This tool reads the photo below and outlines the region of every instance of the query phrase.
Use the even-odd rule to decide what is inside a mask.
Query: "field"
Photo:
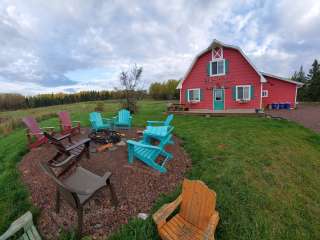
[[[221,218],[217,231],[217,239],[319,239],[320,233],[320,180],[319,176],[320,164],[320,135],[295,123],[282,120],[273,120],[264,118],[246,117],[224,117],[210,118],[191,116],[176,116],[173,123],[175,127],[175,134],[184,141],[184,147],[192,159],[192,168],[186,177],[193,179],[200,179],[217,192],[217,207]],[[28,191],[20,181],[16,165],[27,150],[24,130],[19,127],[0,139],[0,232],[4,231],[11,221],[32,207],[28,199]],[[40,123],[44,126],[58,126],[57,118],[52,115],[60,109],[72,110],[73,119],[82,121],[84,125],[88,125],[88,113],[94,109],[96,103],[82,103],[78,104],[58,106],[41,109],[33,109],[32,115],[39,116],[46,112],[48,118]],[[128,224],[124,226],[109,239],[158,239],[155,227],[150,218],[145,221],[134,219]],[[134,125],[143,126],[146,120],[165,118],[162,113],[165,109],[165,102],[144,101],[140,103],[140,113],[134,116]],[[180,190],[178,186],[176,191],[169,196],[162,196],[155,205],[153,211],[159,208],[163,203],[173,200]],[[14,111],[0,114],[1,118],[11,116],[18,118],[31,113],[28,111]],[[106,117],[114,114],[119,106],[114,103],[105,103]],[[39,210],[33,209],[34,214]]]

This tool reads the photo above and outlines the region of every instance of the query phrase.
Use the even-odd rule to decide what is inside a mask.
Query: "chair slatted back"
[[[174,116],[173,114],[169,114],[164,122],[164,126],[170,126],[171,121],[173,120]]]
[[[44,136],[58,149],[58,151],[67,155],[70,155],[70,153],[68,152],[63,144],[50,134],[49,134],[46,132],[44,132]]]
[[[166,136],[163,138],[161,140],[159,144],[159,147],[162,149],[169,143],[172,137],[172,132],[174,128],[175,127],[171,127],[168,131]]]
[[[189,180],[185,179],[183,183],[182,190],[182,201],[179,215],[187,221],[196,226],[201,230],[205,231],[208,225],[209,220],[215,210],[216,204],[216,193],[208,188],[202,181],[196,180]]]
[[[29,116],[28,117],[24,117],[22,120],[32,134],[34,134],[37,139],[40,139],[44,137],[38,134],[43,132],[42,131],[39,126],[37,122],[33,117]]]
[[[60,193],[62,194],[64,199],[74,208],[77,209],[75,208],[79,207],[80,203],[75,190],[69,187],[68,187],[59,180],[54,173],[47,163],[40,163],[41,168],[45,171],[45,172],[56,184],[59,189]]]
[[[118,122],[121,124],[127,124],[129,121],[130,116],[130,112],[129,111],[125,109],[121,109],[118,113]]]
[[[72,123],[69,113],[65,111],[61,112],[58,113],[58,114],[61,124],[65,126],[72,126]]]
[[[93,127],[98,127],[103,125],[103,122],[102,117],[100,112],[91,112],[90,115],[90,122],[95,126]]]

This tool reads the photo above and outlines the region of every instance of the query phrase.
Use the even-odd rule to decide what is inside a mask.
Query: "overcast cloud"
[[[33,94],[45,92],[72,92],[93,89],[112,89],[117,86],[119,72],[135,62],[144,68],[143,77],[146,87],[153,81],[164,81],[170,78],[178,79],[182,77],[196,54],[208,46],[214,38],[226,43],[240,46],[260,70],[283,76],[290,76],[301,64],[308,69],[314,58],[320,58],[320,2],[316,0],[306,0],[299,3],[288,0],[260,1],[242,0],[232,1],[174,0],[144,1],[70,0],[66,1],[0,0],[0,92],[18,92],[24,94]]]

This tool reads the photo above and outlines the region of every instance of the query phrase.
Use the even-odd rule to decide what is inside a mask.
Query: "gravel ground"
[[[299,123],[308,128],[312,129],[317,132],[320,133],[320,102],[319,104],[315,103],[311,104],[312,103],[302,103],[300,104],[299,104],[297,109],[288,111],[289,110],[277,110],[267,111],[266,113],[274,117],[279,117],[287,119]]]
[[[80,162],[81,166],[97,174],[102,176],[106,170],[112,172],[111,182],[114,186],[119,203],[118,207],[114,208],[111,204],[109,190],[104,188],[90,201],[85,205],[84,214],[84,235],[90,235],[95,239],[103,239],[112,232],[119,228],[120,225],[127,223],[130,218],[136,216],[139,212],[148,213],[155,201],[161,193],[168,193],[174,190],[178,184],[182,182],[184,174],[191,165],[191,162],[180,145],[180,140],[175,137],[174,140],[175,144],[167,146],[167,151],[173,153],[174,159],[166,163],[168,172],[164,174],[159,173],[137,160],[130,166],[127,161],[127,146],[119,146],[113,151],[107,150],[104,152],[99,153],[91,153],[91,157],[88,161],[84,156]],[[33,150],[26,154],[18,167],[22,173],[22,180],[25,182],[31,193],[31,200],[41,211],[40,217],[38,223],[38,228],[45,239],[57,239],[58,234],[61,229],[68,229],[75,228],[77,223],[77,217],[76,212],[62,199],[60,213],[56,214],[54,210],[55,202],[55,184],[42,170],[38,163],[42,161],[48,161],[56,152],[55,148],[48,143],[39,148]],[[121,131],[126,134],[125,138],[130,139],[138,138],[136,129]],[[82,134],[74,137],[73,140],[87,137],[89,129],[82,129]],[[90,148],[93,152],[97,145],[93,143]]]

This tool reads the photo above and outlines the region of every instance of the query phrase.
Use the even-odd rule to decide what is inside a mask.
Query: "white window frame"
[[[217,59],[219,58],[215,59],[214,58],[211,62],[210,60],[210,76],[222,76],[226,74],[226,72],[225,59],[221,58]],[[218,62],[221,62],[219,61],[223,61],[223,73],[212,74],[212,64],[213,62],[217,62],[217,69],[218,67]]]
[[[194,89],[190,89],[186,90],[188,91],[188,102],[200,102],[201,98],[201,92],[200,88],[192,88]],[[190,96],[189,92],[192,91],[199,91],[199,99],[197,100],[190,100]]]
[[[237,85],[236,88],[236,101],[250,101],[251,99],[251,85]],[[248,97],[247,99],[239,99],[238,96],[238,89],[239,87],[243,88],[247,87],[249,88],[249,92]]]
[[[262,90],[262,97],[268,97],[268,90]]]

